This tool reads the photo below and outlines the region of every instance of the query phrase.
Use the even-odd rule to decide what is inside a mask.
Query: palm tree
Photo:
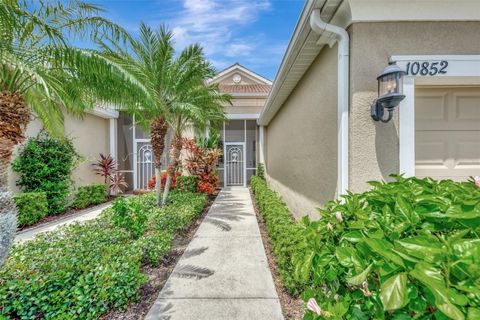
[[[123,73],[143,86],[145,95],[142,100],[128,105],[126,110],[135,117],[135,121],[145,129],[150,131],[151,144],[155,160],[157,204],[161,206],[161,160],[165,147],[165,139],[170,123],[174,128],[180,120],[179,126],[184,126],[184,121],[195,119],[194,114],[189,118],[176,118],[169,116],[170,112],[186,111],[190,104],[194,105],[204,97],[198,96],[196,102],[192,97],[193,90],[197,90],[199,94],[204,94],[207,89],[213,92],[214,86],[207,87],[203,85],[203,80],[213,74],[213,70],[209,64],[205,62],[201,48],[197,45],[188,47],[175,57],[172,32],[161,26],[155,31],[143,23],[140,26],[140,34],[138,39],[130,37],[126,48],[119,45],[112,41],[102,43],[104,58],[121,69]],[[174,135],[173,143],[178,147],[174,150],[181,149],[181,139]],[[192,113],[196,110],[191,109]]]
[[[46,130],[53,135],[61,135],[63,127],[63,110],[80,117],[88,108],[92,108],[94,102],[111,101],[116,102],[121,95],[108,88],[128,89],[139,88],[121,80],[123,75],[93,52],[72,47],[67,39],[74,34],[77,38],[94,40],[104,36],[119,40],[127,35],[123,29],[97,15],[102,10],[97,6],[77,1],[48,3],[30,1],[0,0],[0,265],[3,263],[10,248],[16,231],[16,209],[7,185],[8,171],[14,147],[25,139],[25,129],[30,120],[32,111],[42,121]],[[112,83],[120,83],[119,87],[111,86]]]
[[[131,37],[124,48],[113,41],[101,43],[104,58],[118,67],[126,76],[142,85],[144,92],[143,98],[126,106],[126,110],[135,117],[136,123],[141,125],[145,130],[149,131],[154,158],[156,181],[157,205],[161,205],[161,160],[165,147],[165,140],[168,130],[168,124],[165,119],[167,95],[165,88],[169,86],[169,69],[174,57],[174,52],[172,40],[172,33],[162,26],[156,32],[142,22],[140,26],[140,35],[138,39]]]
[[[183,134],[189,127],[193,127],[202,131],[209,127],[218,127],[225,118],[224,113],[224,104],[232,102],[230,95],[220,93],[216,84],[206,84],[205,80],[214,76],[214,69],[209,62],[205,59],[202,48],[197,45],[192,45],[184,50],[176,60],[172,69],[172,78],[174,82],[171,87],[169,104],[168,105],[167,120],[173,132],[170,150],[170,162],[167,169],[167,176],[162,201],[162,205],[166,202],[170,188],[173,176],[178,166],[183,144]]]

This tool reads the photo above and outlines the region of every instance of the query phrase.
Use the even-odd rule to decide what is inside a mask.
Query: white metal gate
[[[154,159],[152,147],[149,139],[136,139],[135,144],[136,158],[135,156],[136,161],[134,170],[135,182],[134,180],[135,185],[134,188],[137,189],[137,188],[146,189],[148,182],[155,174]]]
[[[245,186],[245,175],[245,143],[226,143],[225,148],[225,163],[226,167],[225,176],[225,182],[226,186]]]

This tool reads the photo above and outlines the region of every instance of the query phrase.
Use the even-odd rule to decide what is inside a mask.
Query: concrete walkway
[[[53,230],[61,226],[66,225],[72,224],[74,222],[78,222],[90,220],[95,219],[103,210],[111,205],[111,203],[106,203],[98,206],[80,211],[74,214],[68,216],[61,219],[49,222],[30,228],[18,232],[15,238],[15,242],[19,242],[32,240],[35,236],[37,234]]]
[[[218,319],[245,320],[259,319],[272,320],[283,319],[281,308],[269,268],[248,188],[237,187],[222,190],[188,247],[171,274],[159,296],[146,317],[149,320],[214,320]]]

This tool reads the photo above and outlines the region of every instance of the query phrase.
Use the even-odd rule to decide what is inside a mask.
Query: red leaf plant
[[[147,188],[150,190],[154,190],[156,186],[156,176],[152,176],[152,177],[147,183]],[[166,171],[162,171],[161,174],[161,186],[162,190],[164,189],[167,177],[167,173]],[[182,175],[181,172],[176,172],[172,179],[171,189],[173,189],[176,187],[177,179],[178,177]]]
[[[184,148],[187,152],[187,156],[184,162],[184,166],[190,175],[198,177],[198,184],[197,191],[211,195],[215,192],[215,191],[219,183],[219,177],[216,168],[218,160],[222,153],[219,148],[209,149],[200,147],[193,139],[184,139]]]
[[[93,170],[96,174],[101,176],[104,177],[105,184],[107,184],[109,179],[113,176],[116,171],[116,169],[117,165],[115,159],[109,154],[105,156],[104,154],[100,153],[100,158],[97,162],[93,164],[94,169]]]

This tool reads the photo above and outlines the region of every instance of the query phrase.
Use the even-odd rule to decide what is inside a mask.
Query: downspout
[[[338,43],[338,83],[337,122],[338,130],[337,134],[338,142],[337,194],[337,197],[347,193],[349,178],[349,167],[348,160],[349,142],[348,138],[349,130],[349,36],[346,30],[340,27],[322,21],[319,9],[312,11],[310,18],[310,26],[315,33],[329,37],[333,40]],[[330,47],[333,45],[330,42]]]

